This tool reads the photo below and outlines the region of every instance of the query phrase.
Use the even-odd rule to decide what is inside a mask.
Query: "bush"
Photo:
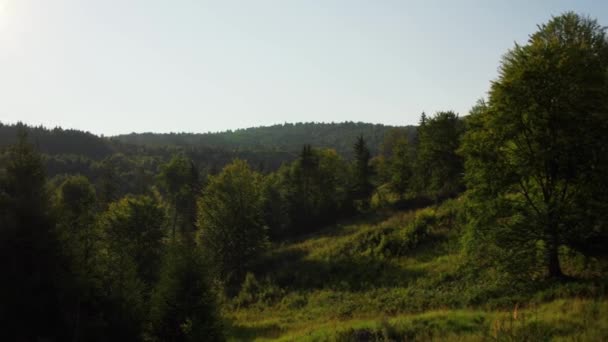
[[[415,248],[421,243],[426,240],[430,233],[430,227],[436,223],[437,219],[434,211],[430,209],[425,209],[417,212],[413,222],[407,226],[403,233],[402,237],[403,241],[402,246],[404,253]]]
[[[253,273],[247,273],[247,274],[243,283],[240,291],[235,300],[235,303],[239,306],[249,306],[258,303],[266,305],[270,305],[278,301],[278,299],[283,297],[285,292],[269,279],[265,279],[262,283],[258,281]]]

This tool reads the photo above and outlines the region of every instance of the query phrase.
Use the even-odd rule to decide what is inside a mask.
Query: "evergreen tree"
[[[418,191],[437,199],[442,196],[453,194],[461,190],[463,170],[463,159],[457,152],[460,146],[460,140],[464,130],[464,125],[458,115],[451,111],[447,112],[440,112],[429,118],[423,113],[418,130],[418,137],[417,156],[415,172]]]
[[[363,208],[367,208],[371,194],[373,190],[373,186],[371,182],[371,179],[373,171],[370,164],[371,156],[370,152],[363,137],[364,136],[359,136],[354,146],[354,156],[355,154],[354,171],[353,198],[361,204]]]

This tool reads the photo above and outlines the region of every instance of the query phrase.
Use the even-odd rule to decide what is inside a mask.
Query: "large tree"
[[[605,219],[596,215],[606,211],[595,207],[606,198],[606,168],[608,120],[608,43],[604,29],[594,20],[571,13],[565,13],[540,26],[525,45],[517,45],[504,56],[499,77],[492,85],[488,104],[480,104],[475,108],[463,150],[467,158],[466,165],[468,183],[480,205],[480,216],[496,213],[486,224],[491,228],[486,233],[496,238],[495,242],[505,257],[527,256],[533,259],[539,246],[544,253],[540,263],[549,277],[562,277],[558,248],[563,245],[576,246],[581,238],[597,237],[605,228]]]
[[[201,230],[200,241],[217,278],[229,285],[238,284],[245,273],[252,260],[262,252],[266,244],[267,234],[263,218],[262,178],[260,174],[252,170],[246,162],[241,160],[235,160],[224,168],[217,176],[211,176],[199,202],[198,225]]]

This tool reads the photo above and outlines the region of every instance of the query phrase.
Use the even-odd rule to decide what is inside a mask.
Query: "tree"
[[[262,194],[263,198],[263,203],[264,221],[268,227],[268,234],[271,239],[277,239],[287,237],[292,223],[289,214],[289,200],[287,187],[285,186],[284,171],[269,174],[264,177]]]
[[[356,201],[360,201],[365,209],[369,204],[369,199],[373,190],[373,186],[371,183],[371,179],[373,171],[370,165],[371,155],[363,136],[359,136],[356,141],[354,148],[355,161],[354,164],[354,172],[353,197]]]
[[[69,262],[69,270],[74,279],[74,283],[68,285],[71,289],[70,293],[74,298],[74,308],[70,318],[73,334],[72,340],[86,339],[91,340],[93,336],[81,336],[86,332],[93,333],[94,316],[98,314],[99,307],[92,308],[94,300],[94,292],[98,285],[96,267],[98,263],[99,245],[101,235],[95,223],[96,215],[95,211],[96,201],[95,189],[85,176],[69,176],[62,182],[57,191],[55,203],[55,210],[57,217],[57,232],[61,243],[62,251]]]
[[[299,232],[309,232],[322,224],[331,223],[344,214],[352,212],[351,188],[352,180],[350,167],[343,159],[339,157],[335,150],[327,149],[314,149],[309,146],[304,146],[299,158],[290,164],[283,167],[278,171],[279,183],[288,206],[289,222],[294,233]]]
[[[95,214],[96,198],[95,189],[85,176],[78,175],[76,176],[71,176],[64,180],[57,191],[55,203],[58,220],[57,229],[65,251],[75,263],[73,271],[86,277],[86,274],[90,272],[92,265],[91,260],[93,256],[95,247],[94,246],[100,238],[99,234],[95,230]]]
[[[172,158],[170,162],[162,166],[160,174],[158,178],[161,186],[168,195],[172,213],[172,236],[174,239],[177,227],[183,233],[187,232],[191,233],[195,230],[196,212],[196,197],[200,191],[199,173],[193,162],[181,154]]]
[[[569,12],[552,19],[531,36],[526,46],[517,45],[504,56],[499,77],[492,85],[488,105],[478,105],[470,121],[471,128],[464,141],[463,151],[466,156],[467,183],[473,190],[481,213],[497,213],[487,223],[487,233],[494,237],[494,241],[507,256],[525,253],[532,261],[539,247],[543,251],[541,263],[547,276],[557,278],[562,276],[559,253],[560,245],[574,246],[582,236],[590,240],[605,230],[606,221],[597,215],[605,210],[592,206],[606,200],[606,168],[608,120],[608,44],[605,31],[596,21]],[[489,207],[502,208],[500,212]]]
[[[163,249],[163,239],[166,235],[165,228],[166,217],[163,209],[155,198],[144,195],[138,196],[128,196],[111,204],[106,212],[102,214],[100,221],[107,249],[118,260],[122,260],[128,263],[133,262],[136,268],[139,279],[149,286],[157,280]]]
[[[215,276],[229,286],[238,284],[252,261],[264,250],[267,240],[267,234],[265,225],[263,221],[263,203],[261,183],[261,175],[251,169],[245,161],[235,160],[224,168],[217,176],[211,176],[202,196],[199,201],[198,225],[201,231],[200,242],[214,270]]]
[[[429,118],[423,113],[418,130],[418,140],[416,170],[417,183],[419,190],[436,198],[445,195],[453,194],[459,190],[462,184],[463,162],[462,158],[457,152],[460,145],[460,140],[464,130],[464,126],[458,115],[451,111],[439,112]]]
[[[24,130],[20,130],[17,143],[9,148],[6,163],[0,173],[0,259],[4,276],[0,284],[0,320],[3,326],[0,332],[0,339],[29,341],[43,339],[60,339],[67,338],[65,325],[62,319],[59,297],[60,290],[57,286],[57,280],[62,276],[68,276],[60,267],[63,263],[59,250],[59,243],[54,231],[54,223],[50,214],[50,201],[45,184],[46,180],[43,163],[40,155],[27,140],[27,136]]]
[[[152,295],[150,320],[151,324],[150,334],[153,341],[222,341],[223,338],[214,296],[206,272],[206,266],[201,251],[190,244],[177,241],[172,241],[162,266],[160,279]]]
[[[139,196],[128,196],[110,204],[107,210],[101,214],[98,223],[102,233],[101,243],[102,255],[99,262],[101,270],[102,284],[102,295],[105,303],[106,321],[105,335],[111,340],[140,340],[148,310],[147,303],[150,299],[153,287],[157,283],[164,250],[163,240],[166,235],[165,225],[166,221],[164,208],[160,205],[156,199],[145,195]]]
[[[402,137],[395,142],[391,151],[391,155],[388,161],[388,179],[391,190],[398,194],[399,199],[403,199],[406,192],[410,190],[413,173],[414,162],[415,162],[413,149],[406,138]]]
[[[214,294],[212,293],[202,253],[195,246],[194,234],[196,233],[196,201],[199,191],[200,184],[198,171],[193,162],[181,154],[173,157],[170,162],[162,166],[158,180],[169,198],[171,217],[171,240],[160,271],[160,278],[154,290],[151,300],[150,322],[151,322],[149,334],[152,340],[163,341],[197,341],[201,340],[218,341],[223,340],[216,310]]]

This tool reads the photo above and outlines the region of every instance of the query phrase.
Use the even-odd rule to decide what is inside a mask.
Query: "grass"
[[[434,310],[416,314],[403,314],[390,317],[364,317],[349,319],[334,319],[304,323],[291,319],[257,320],[232,329],[232,340],[285,341],[455,341],[544,341],[548,340],[579,341],[603,341],[608,339],[608,322],[604,319],[608,314],[608,300],[597,300],[575,299],[558,300],[540,305],[506,311],[461,310]]]
[[[461,229],[456,214],[460,199],[446,201],[441,207],[405,212],[387,212],[329,227],[318,233],[273,247],[247,278],[239,295],[232,299],[225,299],[222,305],[229,339],[235,341],[445,341],[506,341],[559,339],[574,340],[608,340],[608,325],[602,318],[608,317],[608,302],[600,298],[605,292],[605,282],[598,280],[597,275],[606,273],[599,265],[580,274],[590,274],[589,278],[565,283],[528,285],[523,287],[508,283],[493,270],[473,270],[467,267],[460,246]],[[582,268],[575,259],[568,259],[567,266]]]

